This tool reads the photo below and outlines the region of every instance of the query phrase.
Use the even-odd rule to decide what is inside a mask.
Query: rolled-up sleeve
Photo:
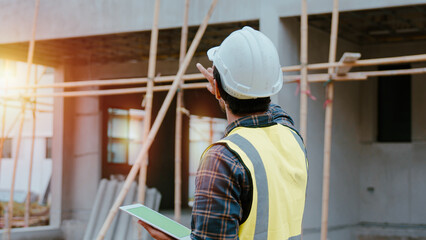
[[[244,172],[244,168],[238,160],[236,156],[223,145],[213,145],[205,154],[197,171],[195,199],[192,214],[192,219],[191,226],[192,230],[191,239],[238,239],[239,225],[242,217],[241,196],[246,190],[244,184],[247,180]]]

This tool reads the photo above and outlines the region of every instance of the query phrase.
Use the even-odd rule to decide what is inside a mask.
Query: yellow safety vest
[[[305,203],[308,164],[304,145],[297,133],[288,127],[278,124],[270,126],[256,128],[242,127],[238,127],[232,130],[228,136],[218,142],[226,145],[237,154],[250,173],[253,185],[253,198],[250,212],[245,222],[239,226],[239,238],[243,240],[255,239],[264,240],[283,240],[287,239],[292,240],[300,239],[302,221]]]

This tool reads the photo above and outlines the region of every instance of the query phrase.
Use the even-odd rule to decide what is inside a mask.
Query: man
[[[197,174],[195,199],[192,214],[191,239],[254,239],[267,240],[300,239],[307,180],[307,161],[305,148],[302,139],[294,128],[292,119],[278,106],[270,103],[270,97],[280,91],[283,83],[278,54],[272,42],[263,34],[249,27],[245,27],[229,35],[219,47],[213,48],[206,52],[214,67],[206,69],[200,64],[196,64],[198,68],[209,81],[208,90],[214,95],[225,112],[229,124],[226,129],[224,138],[208,148],[203,155]],[[161,233],[143,224],[156,239],[171,239],[166,235]]]

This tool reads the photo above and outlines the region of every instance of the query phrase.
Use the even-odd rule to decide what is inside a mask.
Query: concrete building
[[[398,78],[370,78],[366,81],[340,82],[335,83],[329,221],[329,240],[379,239],[426,239],[426,125],[426,87],[425,74]],[[36,38],[35,63],[55,67],[54,82],[142,77],[147,75],[150,30],[153,16],[154,1],[119,0],[73,1],[42,0],[40,6]],[[52,209],[50,226],[16,231],[16,239],[29,236],[42,238],[61,236],[70,229],[78,229],[82,232],[89,215],[100,179],[111,174],[126,174],[130,167],[127,161],[116,163],[110,156],[114,138],[121,138],[109,134],[108,127],[115,109],[125,110],[130,117],[130,109],[139,109],[144,94],[114,96],[67,98],[54,98],[52,164]],[[360,52],[363,59],[426,53],[426,0],[361,0],[357,1],[341,0],[337,60],[346,52]],[[195,63],[210,64],[205,54],[207,49],[218,44],[232,31],[248,25],[258,29],[270,37],[278,49],[282,66],[299,64],[300,4],[299,0],[240,0],[228,1],[220,0],[201,43],[187,72],[196,73]],[[310,165],[308,191],[304,222],[304,239],[310,240],[319,239],[321,214],[322,169],[324,128],[324,85],[310,83],[311,91],[319,100],[309,102],[307,143]],[[0,58],[25,61],[30,37],[34,7],[34,1],[0,1]],[[163,196],[162,209],[170,209],[173,205],[173,159],[175,110],[173,102],[149,154],[148,185],[159,189]],[[160,31],[157,65],[157,72],[166,75],[176,74],[178,67],[180,28],[182,24],[184,0],[162,0],[159,22]],[[329,38],[332,0],[308,0],[309,24],[309,63],[326,62],[328,58]],[[185,106],[192,115],[224,118],[214,99],[202,90],[187,90],[185,94]],[[295,96],[297,84],[287,84],[273,100],[281,105],[299,123],[299,98]],[[210,1],[191,1],[189,20],[190,28],[190,42],[209,7]],[[188,185],[189,119],[184,117],[183,156],[183,187]],[[154,118],[164,98],[165,93],[155,93],[154,98]],[[414,63],[397,68],[426,67],[424,63]],[[184,187],[181,201],[186,204],[188,197],[188,187]],[[127,141],[124,145],[128,150],[131,143]]]

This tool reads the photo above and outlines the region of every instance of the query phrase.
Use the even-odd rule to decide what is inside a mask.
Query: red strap
[[[324,103],[323,107],[326,108],[327,105],[333,102],[332,101],[331,99],[327,99]]]
[[[296,80],[297,86],[296,90],[294,94],[296,95],[294,96],[298,96],[300,89],[300,79],[298,80]]]
[[[312,95],[311,91],[309,89],[305,91],[300,92],[303,94],[305,94],[309,97],[314,101],[318,100],[317,99],[316,97]]]

